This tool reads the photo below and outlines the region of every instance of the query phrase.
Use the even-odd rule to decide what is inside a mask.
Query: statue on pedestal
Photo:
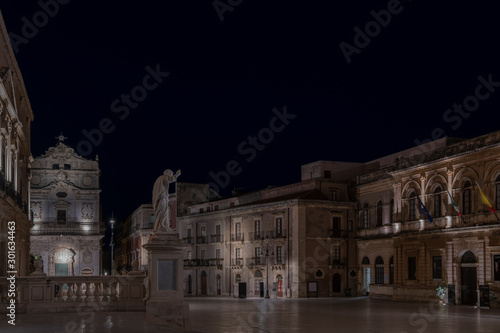
[[[160,230],[161,231],[173,232],[172,231],[170,220],[169,195],[169,184],[175,182],[182,172],[179,170],[174,174],[172,170],[166,169],[162,175],[158,177],[154,184],[153,191],[152,203],[155,216],[155,221],[153,231],[155,233]]]

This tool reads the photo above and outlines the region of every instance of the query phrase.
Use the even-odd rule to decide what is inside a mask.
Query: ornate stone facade
[[[500,221],[499,217],[500,203],[500,131],[472,139],[459,142],[445,138],[440,140],[439,144],[429,143],[435,148],[421,154],[402,154],[392,163],[383,163],[379,160],[377,169],[358,178],[359,218],[360,224],[358,262],[363,273],[359,275],[358,286],[360,293],[365,293],[390,296],[394,298],[426,301],[436,299],[436,289],[439,284],[448,287],[447,301],[460,304],[477,305],[478,298],[482,299],[481,306],[487,304],[489,295],[500,295]],[[489,306],[499,306],[491,297]],[[420,200],[427,210],[427,214],[422,208]],[[483,199],[482,192],[489,202]]]
[[[0,261],[0,276],[5,276],[7,271],[17,271],[17,274],[22,276],[29,274],[29,233],[32,223],[29,219],[29,169],[32,158],[30,148],[30,132],[33,115],[26,90],[10,41],[3,19],[0,12],[0,236],[0,251],[3,257]],[[13,240],[15,244],[15,265],[10,267],[7,262],[8,227],[9,222],[15,222],[15,232]]]
[[[99,200],[100,190],[99,180],[100,172],[97,160],[88,160],[76,154],[73,149],[64,144],[65,137],[61,135],[55,147],[50,147],[45,154],[34,159],[32,166],[31,203],[34,226],[31,231],[31,253],[42,256],[44,263],[44,272],[49,275],[99,275],[101,271],[101,240],[104,234],[103,225],[101,221]]]

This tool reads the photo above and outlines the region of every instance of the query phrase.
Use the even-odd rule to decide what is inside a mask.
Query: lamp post
[[[111,240],[109,245],[111,248],[111,275],[115,274],[114,273],[113,269],[114,251],[113,253],[115,243],[114,242],[114,224],[115,222],[113,216],[110,221],[111,227]]]
[[[270,246],[269,241],[267,236],[265,242],[265,248],[264,246],[261,255],[265,255],[266,261],[266,293],[265,298],[268,299],[270,298],[269,293],[269,282],[268,265],[269,267],[268,261]],[[271,255],[274,255],[274,253],[271,246]]]

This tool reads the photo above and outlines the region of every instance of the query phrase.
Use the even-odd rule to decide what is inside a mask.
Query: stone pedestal
[[[177,233],[158,231],[148,243],[142,246],[148,251],[148,296],[146,302],[146,309],[148,313],[159,317],[178,327],[187,328],[190,326],[189,319],[189,306],[183,295],[183,250],[185,246],[179,239]]]

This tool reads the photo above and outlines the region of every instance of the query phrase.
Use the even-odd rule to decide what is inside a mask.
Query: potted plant
[[[439,303],[442,304],[446,304],[446,300],[445,299],[447,295],[447,287],[441,286],[443,285],[438,285],[438,286],[436,289],[436,294],[439,299]]]

